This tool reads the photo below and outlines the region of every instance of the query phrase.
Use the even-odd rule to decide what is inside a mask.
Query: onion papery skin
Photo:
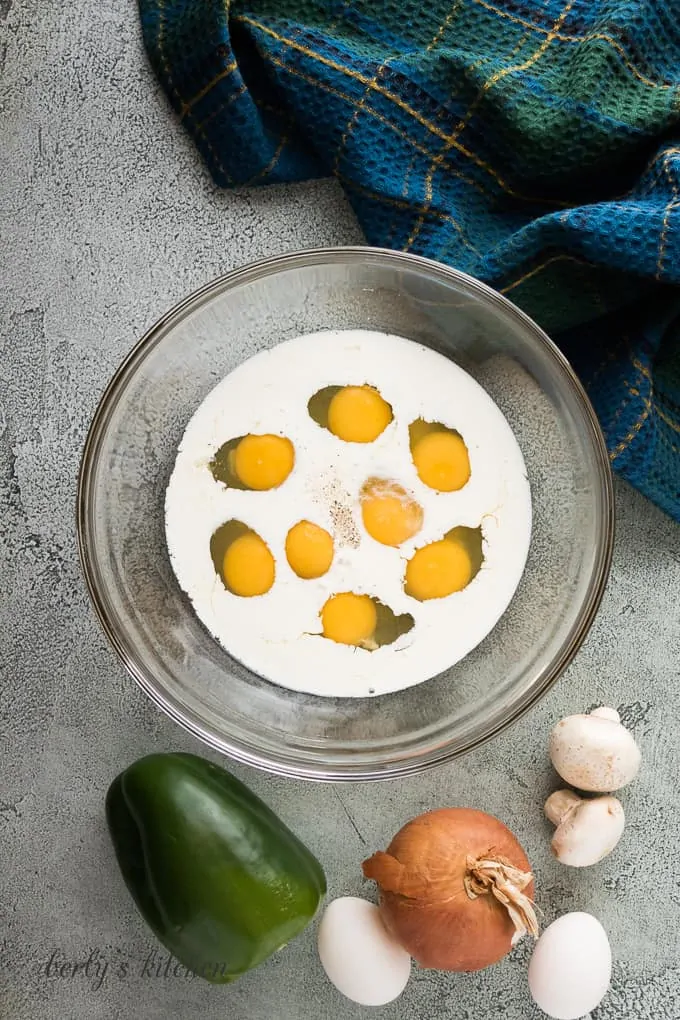
[[[500,889],[481,886],[475,875],[476,862],[497,862],[505,872],[522,874],[518,895],[521,902],[533,900],[534,886],[529,862],[523,849],[511,831],[499,820],[481,811],[465,808],[442,808],[419,816],[403,827],[392,840],[385,853],[377,852],[363,864],[364,876],[376,881],[380,889],[380,910],[385,924],[394,937],[422,967],[454,971],[478,971],[500,961],[522,934],[502,899],[507,885],[502,880]],[[535,916],[529,903],[525,930],[537,935]],[[509,891],[514,902],[514,884]]]

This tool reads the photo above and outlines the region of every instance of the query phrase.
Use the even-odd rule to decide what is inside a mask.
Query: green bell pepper
[[[106,798],[107,823],[123,878],[142,916],[166,948],[183,966],[213,983],[231,982],[284,946],[310,923],[327,888],[324,873],[317,859],[256,795],[229,773],[206,760],[188,753],[153,754],[134,763],[113,781]]]

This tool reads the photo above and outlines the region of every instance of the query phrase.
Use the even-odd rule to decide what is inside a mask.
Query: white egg
[[[505,611],[523,574],[531,533],[531,500],[522,453],[505,418],[483,388],[455,363],[418,343],[368,330],[326,331],[279,344],[248,359],[214,388],[194,414],[182,440],[166,496],[166,537],[172,565],[181,586],[208,630],[234,657],[257,674],[287,688],[330,697],[367,697],[407,688],[442,672],[477,647]],[[420,602],[404,591],[405,563],[421,545],[438,540],[456,525],[481,530],[483,562],[478,574],[461,592]],[[295,446],[295,467],[280,488],[263,492],[245,491],[216,482],[208,465],[222,444],[248,433],[285,435]],[[373,443],[345,443],[310,418],[307,402],[324,387],[369,383],[393,408],[393,421]],[[214,568],[209,539],[228,520],[242,521],[264,540],[276,560],[275,584],[265,595],[242,598],[229,592]],[[340,591],[371,595],[397,615],[411,614],[413,628],[374,650],[337,643],[322,636],[320,612],[327,599]],[[421,483],[411,457],[408,425],[420,418],[458,430],[468,449],[472,476],[459,492],[437,492]],[[371,476],[393,480],[413,495],[424,511],[422,530],[398,548],[379,544],[364,531],[360,505],[360,489]],[[310,520],[334,534],[336,552],[328,573],[314,580],[300,580],[286,562],[285,541],[288,530],[300,520]]]
[[[365,1006],[379,1006],[396,999],[403,991],[409,979],[411,966],[411,957],[390,935],[382,922],[378,908],[370,902],[354,897],[342,897],[331,902],[326,909],[318,928],[318,952],[323,967],[329,979],[342,994],[353,1001]]]
[[[579,1020],[597,1007],[608,990],[611,978],[612,956],[607,934],[598,920],[586,912],[571,912],[557,919],[543,932],[536,945],[530,962],[528,976],[530,992],[535,1002],[553,1020]]]

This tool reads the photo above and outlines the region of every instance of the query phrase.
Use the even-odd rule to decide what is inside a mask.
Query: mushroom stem
[[[558,826],[581,804],[583,799],[571,790],[557,790],[547,800],[544,806],[544,810],[547,817],[553,825]]]
[[[569,790],[559,790],[549,797],[544,808],[546,815],[557,827],[550,845],[556,858],[564,864],[574,867],[585,867],[595,864],[612,851],[622,837],[625,821],[623,807],[617,799],[611,796],[583,799]]]

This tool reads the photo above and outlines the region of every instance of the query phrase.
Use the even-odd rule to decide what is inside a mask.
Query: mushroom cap
[[[636,776],[640,766],[641,757],[639,749],[631,733],[619,722],[608,716],[592,715],[572,715],[561,720],[554,728],[550,737],[550,756],[555,769],[566,782],[578,789],[590,792],[613,792],[630,783]]]
[[[552,842],[552,851],[560,862],[573,867],[586,867],[594,864],[606,857],[617,845],[624,831],[625,821],[624,809],[619,801],[614,796],[605,796],[583,801],[570,811],[555,832]]]

